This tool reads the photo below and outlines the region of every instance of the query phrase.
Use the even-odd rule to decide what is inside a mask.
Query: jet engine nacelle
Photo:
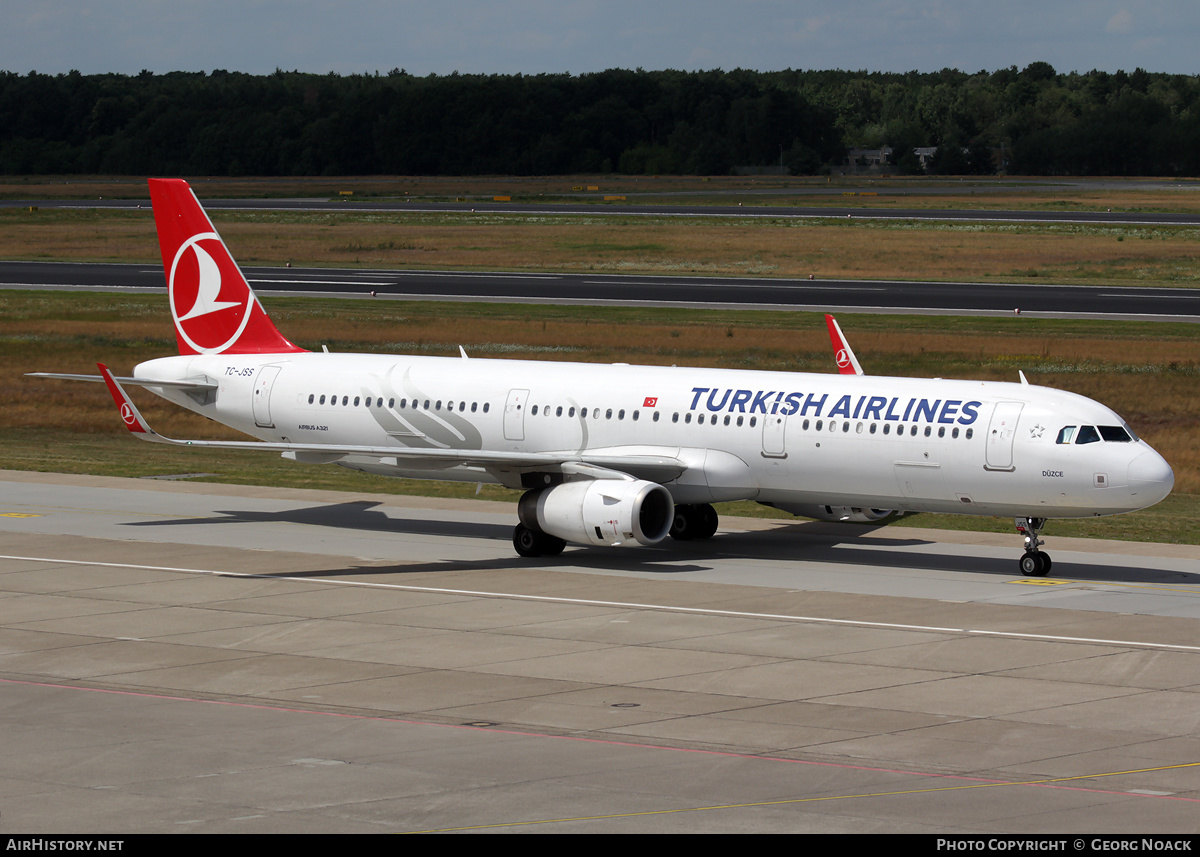
[[[576,544],[615,545],[633,543],[651,546],[666,538],[674,518],[674,506],[670,493],[662,485],[642,480],[597,479],[571,482],[527,492],[519,501],[518,512],[520,520],[526,527]]]
[[[839,522],[868,523],[882,520],[894,514],[895,510],[876,509],[859,507],[798,504],[773,504],[774,506],[792,514],[821,520]]]

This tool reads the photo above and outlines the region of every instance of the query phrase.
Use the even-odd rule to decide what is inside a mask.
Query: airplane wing
[[[117,379],[104,364],[97,364],[128,430],[141,440],[179,446],[278,452],[292,460],[313,463],[333,462],[347,456],[366,456],[390,461],[398,466],[400,462],[424,462],[432,467],[475,466],[490,471],[518,471],[545,468],[597,478],[624,478],[628,475],[656,482],[671,481],[688,469],[686,463],[672,456],[609,454],[599,451],[574,454],[494,451],[490,450],[415,448],[396,446],[375,446],[253,441],[214,441],[173,439],[159,434],[150,427]]]
[[[835,359],[841,375],[864,375],[863,370],[834,317],[830,314],[826,314],[825,317],[831,341],[835,354]]]

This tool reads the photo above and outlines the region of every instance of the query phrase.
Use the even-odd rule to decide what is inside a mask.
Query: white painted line
[[[1030,640],[1155,649],[1190,652],[1200,652],[1200,645],[1182,645],[1153,642],[1067,636],[952,627],[932,626],[781,614],[762,613],[633,602],[620,602],[599,600],[445,588],[281,575],[241,573],[226,571],[24,556],[0,555],[0,560],[4,560],[132,569],[264,580],[282,580],[294,582],[487,598],[665,612],[816,624],[995,637]]]
[[[294,284],[317,285],[356,286],[378,286],[384,284],[378,281],[357,281],[318,279],[303,280],[301,279],[264,279],[266,278],[252,279],[248,278],[248,282],[260,284]]]

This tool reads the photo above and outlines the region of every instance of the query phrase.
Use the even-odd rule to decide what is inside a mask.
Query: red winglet
[[[825,314],[826,321],[831,341],[835,354],[835,360],[841,375],[863,375],[863,371],[842,332],[839,325],[831,314]]]
[[[123,421],[130,432],[136,435],[155,435],[154,431],[150,428],[125,391],[115,379],[108,367],[99,363],[97,365],[114,400],[117,405]]]

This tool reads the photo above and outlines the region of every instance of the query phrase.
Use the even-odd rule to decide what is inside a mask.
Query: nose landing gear
[[[1038,537],[1038,533],[1045,523],[1045,518],[1039,518],[1026,517],[1014,519],[1016,528],[1024,537],[1025,552],[1019,561],[1019,567],[1022,575],[1030,577],[1041,577],[1047,575],[1052,567],[1052,560],[1048,554],[1038,549],[1044,542]]]

